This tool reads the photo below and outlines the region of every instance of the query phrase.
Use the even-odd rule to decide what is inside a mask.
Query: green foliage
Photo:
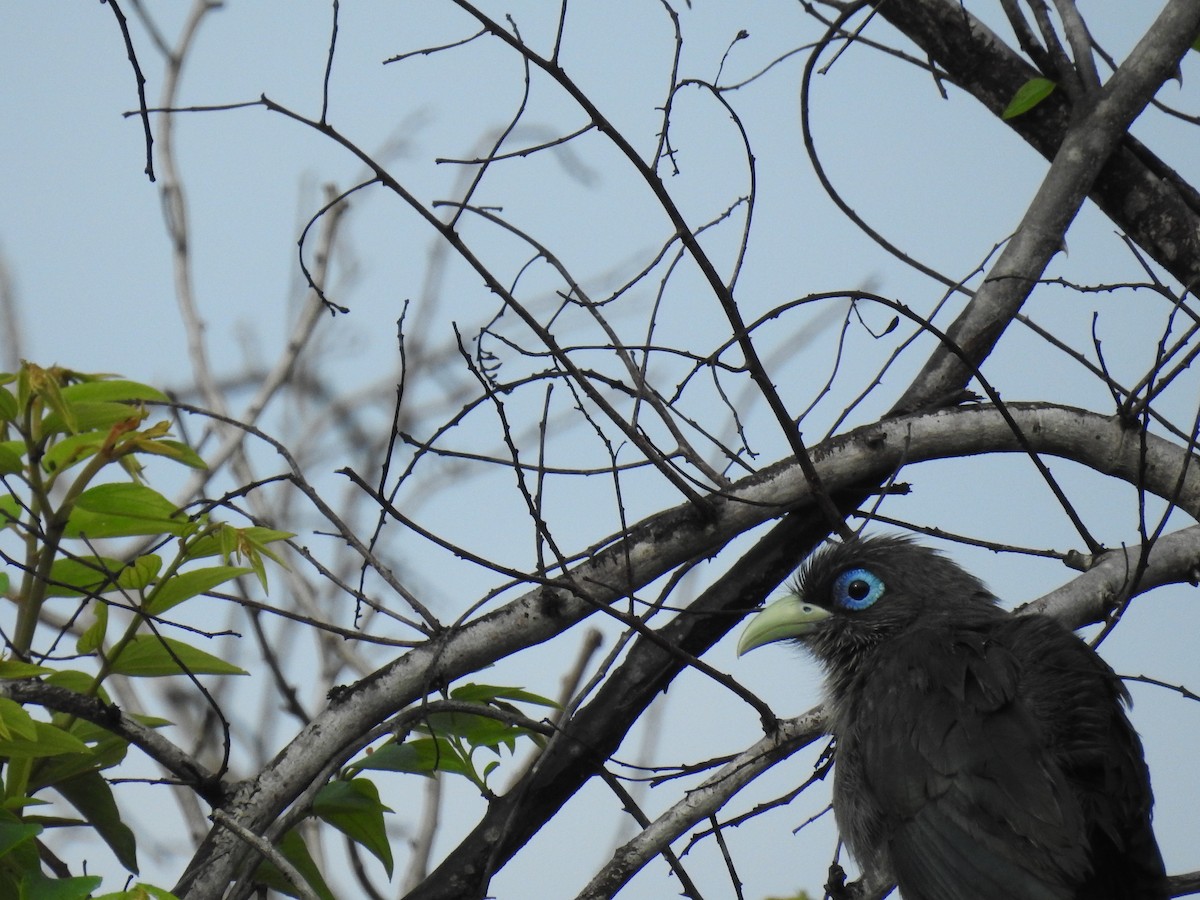
[[[139,883],[126,890],[95,896],[93,900],[178,900],[175,894],[163,889],[149,885]]]
[[[376,786],[366,778],[336,779],[322,787],[315,797],[312,808],[314,814],[342,832],[379,859],[390,877],[393,869],[393,860],[384,822],[384,813],[393,811],[381,803]]]
[[[242,675],[244,670],[188,641],[165,635],[166,617],[186,603],[199,603],[232,580],[251,575],[267,588],[266,560],[283,565],[274,545],[292,535],[260,526],[238,528],[179,508],[147,483],[143,460],[153,457],[200,469],[204,463],[186,446],[170,438],[168,421],[153,422],[146,404],[166,401],[162,392],[138,383],[25,363],[19,372],[0,376],[0,539],[15,547],[10,571],[0,573],[0,587],[18,611],[10,658],[0,659],[0,685],[28,678],[110,703],[105,683],[113,677],[148,678]],[[6,696],[0,696],[0,758],[4,776],[0,818],[0,897],[87,898],[100,886],[96,877],[52,878],[43,873],[36,842],[47,829],[88,829],[106,844],[129,872],[138,872],[136,838],[124,821],[106,771],[119,764],[129,751],[128,741],[98,725],[56,711],[46,717]],[[378,789],[363,773],[369,770],[426,775],[448,773],[465,777],[487,796],[489,777],[522,740],[543,741],[517,704],[552,707],[554,702],[517,687],[467,683],[451,690],[444,701],[410,710],[411,740],[394,739],[361,759],[315,794],[310,818],[337,829],[376,858],[390,876],[394,863]],[[74,669],[54,666],[35,643],[45,605],[65,601],[77,623]],[[298,829],[282,837],[277,848],[319,897],[334,900]],[[104,900],[171,900],[171,893],[142,884],[104,896]],[[296,891],[282,873],[265,861],[256,873],[259,881],[289,895]],[[74,809],[75,817],[38,815],[49,792]],[[161,718],[137,717],[148,728],[166,724]]]
[[[336,900],[299,833],[293,829],[285,834],[276,847],[282,855],[307,882],[310,888],[323,900]],[[255,872],[255,881],[288,896],[295,897],[300,896],[298,892],[278,868],[269,861],[264,861]]]
[[[1002,119],[1007,120],[1022,114],[1034,108],[1049,96],[1056,88],[1056,83],[1043,77],[1035,77],[1028,81],[1019,88],[1001,115]]]
[[[498,766],[502,748],[514,753],[519,739],[529,739],[540,746],[543,739],[539,732],[512,720],[524,716],[511,701],[523,702],[545,707],[558,707],[553,701],[520,688],[470,683],[450,690],[449,698],[457,707],[449,711],[438,711],[436,707],[423,715],[413,731],[427,736],[403,741],[389,741],[351,766],[351,770],[365,769],[431,775],[438,772],[463,776],[475,784],[484,795],[490,795],[487,779]],[[488,751],[498,758],[488,759],[481,769],[475,759],[480,750]],[[479,712],[465,711],[460,707],[467,704],[478,704]]]
[[[10,571],[0,571],[0,589],[18,612],[11,639],[12,657],[0,660],[0,682],[32,679],[109,702],[103,685],[110,677],[163,677],[246,674],[242,669],[190,643],[162,635],[163,615],[188,602],[202,603],[204,595],[241,576],[252,574],[267,588],[265,559],[283,564],[271,545],[292,535],[263,527],[239,528],[182,510],[145,483],[143,460],[153,457],[200,470],[205,463],[186,445],[170,437],[168,420],[153,421],[146,404],[167,402],[162,391],[135,382],[24,363],[18,372],[0,375],[0,539],[8,539]],[[0,807],[0,897],[89,898],[101,882],[95,877],[51,878],[43,873],[36,848],[37,837],[47,828],[88,828],[106,843],[122,866],[137,873],[136,837],[124,822],[105,771],[124,760],[129,742],[99,726],[56,711],[45,720],[7,696],[0,696],[0,761],[3,765],[3,803]],[[59,598],[69,598],[83,628],[74,650],[92,664],[73,670],[48,665],[34,644],[44,607]],[[41,791],[51,791],[77,811],[79,819],[37,816]],[[140,884],[104,897],[126,900],[171,900],[170,892]],[[121,556],[121,539],[137,538],[139,550]],[[166,720],[139,717],[150,728]],[[115,550],[97,554],[96,540]]]

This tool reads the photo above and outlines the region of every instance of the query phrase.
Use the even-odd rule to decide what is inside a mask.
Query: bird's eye
[[[884,583],[870,571],[860,568],[854,568],[841,573],[835,581],[833,587],[833,598],[835,605],[850,610],[862,610],[874,604],[884,592]]]

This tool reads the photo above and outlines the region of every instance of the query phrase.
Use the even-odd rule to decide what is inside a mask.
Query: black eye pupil
[[[854,579],[847,587],[848,595],[855,600],[861,600],[869,594],[870,590],[868,583],[861,579]]]

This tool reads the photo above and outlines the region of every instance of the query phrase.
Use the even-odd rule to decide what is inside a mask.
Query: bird
[[[897,885],[903,900],[1156,900],[1169,896],[1163,861],[1152,827],[1152,790],[1140,740],[1125,711],[1132,702],[1121,680],[1096,652],[1056,619],[1040,614],[1018,615],[1005,610],[981,581],[946,556],[905,536],[884,534],[829,543],[812,555],[798,573],[791,592],[758,611],[739,639],[738,654],[781,640],[797,641],[821,663],[834,750],[833,808],[840,836],[861,869],[863,885]]]

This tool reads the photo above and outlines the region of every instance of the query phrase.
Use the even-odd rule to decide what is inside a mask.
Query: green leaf
[[[43,434],[67,433],[74,434],[84,432],[101,430],[106,432],[114,425],[132,420],[139,421],[146,418],[146,412],[123,403],[105,402],[81,402],[72,404],[66,408],[71,418],[64,418],[60,409],[47,415],[42,424]]]
[[[138,883],[126,890],[94,896],[93,900],[180,900],[176,895],[165,889],[142,883]]]
[[[186,671],[195,674],[243,675],[248,673],[240,667],[177,640],[153,635],[136,635],[124,648],[111,666],[114,673],[134,677],[159,677],[181,674]]]
[[[334,900],[334,897],[301,837],[295,830],[289,830],[276,846],[282,854],[303,877],[322,900]],[[268,861],[264,861],[255,872],[255,880],[285,895],[294,897],[298,896],[298,892],[276,867]]]
[[[49,473],[59,472],[95,454],[104,444],[108,435],[108,430],[91,431],[70,435],[53,444],[44,455],[41,462],[43,470]]]
[[[15,496],[11,495],[0,497],[0,528],[7,526],[13,523],[19,522],[24,510],[18,502]]]
[[[87,746],[72,735],[62,729],[48,723],[34,721],[35,736],[32,740],[14,735],[11,739],[0,739],[0,756],[11,757],[37,758],[68,753],[87,753]]]
[[[147,612],[154,615],[159,615],[186,600],[210,590],[223,583],[253,570],[245,567],[225,566],[213,566],[194,570],[178,574],[163,582],[148,598]]]
[[[451,698],[470,702],[488,702],[499,699],[517,702],[525,702],[556,709],[561,706],[557,702],[537,694],[530,692],[518,687],[511,687],[469,683],[455,688],[450,691]]]
[[[56,670],[45,667],[11,659],[0,660],[0,679],[17,679],[33,677],[51,673]]]
[[[139,591],[152,582],[161,566],[161,559],[152,553],[137,558],[127,565],[113,558],[86,556],[57,559],[51,567],[46,597],[76,596],[109,592],[119,588],[127,590]]]
[[[531,734],[530,730],[521,726],[509,724],[488,716],[457,712],[430,714],[419,728],[434,736],[459,737],[473,747],[481,746],[495,748],[501,745],[507,746],[510,750],[514,749],[516,739]]]
[[[15,396],[6,388],[0,388],[0,422],[16,421],[18,414],[18,406]]]
[[[44,678],[45,683],[86,695],[94,695],[106,703],[110,703],[111,699],[103,687],[96,690],[94,684],[95,680],[93,675],[77,670],[62,669],[53,673]]]
[[[380,803],[376,786],[367,779],[357,778],[349,780],[335,780],[322,787],[315,797],[312,805],[313,813],[345,834],[378,858],[390,877],[394,868],[390,844],[387,838],[383,814],[392,811]]]
[[[37,836],[42,830],[41,826],[12,820],[10,817],[0,818],[0,858],[15,848]]]
[[[29,790],[36,791],[46,787],[55,787],[61,783],[87,773],[97,773],[120,763],[127,754],[128,744],[126,740],[89,723],[82,727],[77,719],[69,728],[69,733],[89,746],[86,753],[63,754],[39,760],[34,765],[29,778]]]
[[[1056,83],[1043,77],[1035,77],[1028,81],[1019,88],[1001,115],[1002,119],[1007,120],[1022,114],[1032,109],[1048,97],[1056,89]]]
[[[178,511],[174,504],[159,493],[143,485],[127,483],[100,484],[84,491],[76,500],[76,506],[94,512],[150,519],[171,519],[177,516]]]
[[[7,698],[0,697],[0,739],[22,739],[30,741],[36,741],[37,737],[35,722],[26,709],[19,704]]]
[[[99,887],[103,879],[99,876],[80,876],[61,879],[49,879],[36,869],[25,872],[21,882],[19,900],[87,900],[95,889]]]
[[[57,430],[65,430],[73,433],[79,430],[74,411],[62,395],[62,382],[69,378],[71,373],[58,367],[44,368],[31,363],[23,363],[19,385],[22,389],[18,402],[18,408],[25,406],[21,401],[31,402],[34,397],[40,398],[45,407],[52,411],[45,421],[55,417],[60,423]]]
[[[24,453],[26,448],[23,441],[5,441],[0,443],[0,475],[18,474],[24,470]]]
[[[107,633],[108,615],[108,605],[101,602],[92,604],[92,611],[94,620],[90,626],[81,634],[76,643],[76,652],[82,655],[88,655],[93,653],[102,646]]]
[[[100,379],[81,382],[62,388],[61,393],[67,402],[127,401],[151,400],[161,402],[169,402],[169,398],[162,391],[147,385],[131,381],[118,379]]]
[[[46,597],[57,597],[78,596],[113,590],[117,583],[117,577],[124,564],[116,559],[92,556],[82,556],[73,558],[60,558],[52,564],[49,575],[49,584],[46,590]]]
[[[191,526],[189,520],[166,498],[152,489],[143,485],[130,483],[113,483],[93,486],[78,497],[69,517],[66,533],[69,537],[85,536],[92,538],[166,534],[183,535]]]
[[[137,452],[156,455],[171,459],[189,467],[202,470],[207,469],[207,465],[201,457],[186,444],[175,440],[162,439],[138,444]]]
[[[118,574],[118,583],[123,589],[140,591],[149,586],[157,576],[162,564],[162,558],[155,554],[146,554],[136,558]]]
[[[429,775],[439,770],[450,771],[440,764],[448,759],[448,754],[440,748],[437,741],[431,738],[419,738],[401,743],[389,742],[373,752],[354,762],[349,768],[353,770],[368,769],[415,774]],[[456,764],[461,770],[461,761],[454,757]],[[459,771],[455,774],[465,774],[465,771]]]
[[[227,558],[236,552],[240,552],[245,548],[254,548],[266,553],[266,545],[293,537],[294,533],[255,526],[240,529],[228,524],[221,524],[212,533],[202,536],[190,544],[185,555],[186,559],[197,559],[213,556]],[[271,552],[270,557],[279,563],[279,559]]]
[[[137,875],[136,842],[133,832],[122,822],[110,785],[98,772],[92,771],[58,783],[54,787],[82,816],[111,849],[119,862],[129,871]]]

